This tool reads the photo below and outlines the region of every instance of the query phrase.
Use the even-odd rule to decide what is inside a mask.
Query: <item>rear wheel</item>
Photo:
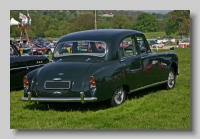
[[[176,77],[175,72],[173,67],[171,67],[168,75],[168,80],[166,84],[166,89],[169,90],[174,88],[176,81],[175,82]]]
[[[123,87],[119,87],[121,88],[116,89],[111,99],[111,105],[112,107],[120,105],[123,103],[124,103],[124,102],[126,98],[126,91]]]

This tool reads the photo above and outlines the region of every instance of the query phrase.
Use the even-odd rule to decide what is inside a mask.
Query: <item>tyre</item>
[[[116,89],[111,99],[111,107],[117,106],[122,104],[122,102],[123,104],[126,98],[126,91],[123,87],[119,87],[121,88]]]
[[[168,75],[168,79],[166,80],[168,80],[166,84],[166,89],[169,90],[174,88],[176,81],[176,79],[175,81],[176,77],[175,72],[173,67],[171,67]]]
[[[50,50],[49,49],[48,54],[52,54],[52,51]]]

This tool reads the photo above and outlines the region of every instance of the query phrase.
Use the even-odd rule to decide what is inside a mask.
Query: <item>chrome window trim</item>
[[[62,42],[58,44],[56,44],[56,46],[54,48],[54,52],[53,53],[54,57],[59,58],[59,57],[72,56],[79,55],[84,56],[82,55],[91,56],[100,57],[104,57],[108,51],[108,47],[107,46],[108,46],[106,42],[105,41],[97,40],[75,40],[71,41],[68,41]],[[88,42],[86,41],[91,42],[103,42],[106,46],[104,54],[105,55],[100,56],[94,55],[90,55],[90,53],[83,54],[79,53],[70,54],[58,56],[57,57],[55,53],[56,53],[57,46],[64,43],[71,43],[75,42],[79,42],[83,41]]]

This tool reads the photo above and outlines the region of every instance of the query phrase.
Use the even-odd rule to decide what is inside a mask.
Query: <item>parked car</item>
[[[179,47],[177,46],[173,46],[168,49],[172,50],[179,49]]]
[[[39,45],[36,44],[34,45],[30,48],[33,55],[42,55],[43,54],[42,47]]]
[[[152,45],[152,48],[164,48],[164,44],[160,43],[156,43]]]
[[[46,54],[52,54],[54,51],[54,47],[50,45],[47,45],[46,47],[47,49]]]
[[[21,55],[20,55],[19,51],[16,46],[15,44],[16,43],[11,40],[10,43],[10,88],[11,90],[21,88],[23,88],[23,79],[25,75],[31,71],[32,71],[37,68],[41,67],[48,63],[49,63],[49,59],[45,56]]]
[[[188,48],[190,44],[190,40],[191,39],[187,38],[182,40],[179,42],[179,48]]]
[[[54,47],[49,44],[51,43],[45,42],[42,47],[42,50],[43,54],[52,54],[54,50]]]
[[[27,55],[31,54],[31,52],[30,48],[27,44],[23,44],[20,48],[20,54],[22,55],[29,54]]]
[[[149,46],[152,46],[154,43],[155,45],[157,40],[153,39],[149,39],[148,42],[149,42]]]
[[[24,76],[24,95],[21,99],[24,101],[30,101],[39,103],[44,102],[48,103],[49,102],[97,102],[101,101],[105,102],[109,102],[110,106],[117,106],[122,104],[126,99],[127,95],[136,91],[156,85],[162,84],[165,89],[173,89],[176,82],[176,75],[178,75],[178,58],[175,53],[171,52],[156,53],[152,52],[146,39],[143,33],[135,30],[113,29],[98,29],[94,30],[89,30],[77,32],[65,35],[58,41],[53,54],[53,60],[51,63],[47,64],[42,67],[31,72]],[[131,37],[132,48],[120,47],[120,45],[123,41]],[[65,46],[66,43],[72,43],[71,51],[66,53],[61,53],[61,49]],[[81,43],[79,42],[86,42],[90,42],[84,51],[79,50]],[[97,48],[95,42],[100,42],[104,48],[100,52]],[[137,39],[141,41],[143,45],[140,50]]]

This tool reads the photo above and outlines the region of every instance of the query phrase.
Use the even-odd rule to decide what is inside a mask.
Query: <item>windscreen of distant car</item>
[[[106,43],[102,41],[86,40],[80,40],[76,41],[70,41],[62,43],[57,44],[57,45],[54,52],[54,56],[56,57],[72,55],[88,55],[102,57],[105,55],[106,51],[106,47],[107,47]]]

